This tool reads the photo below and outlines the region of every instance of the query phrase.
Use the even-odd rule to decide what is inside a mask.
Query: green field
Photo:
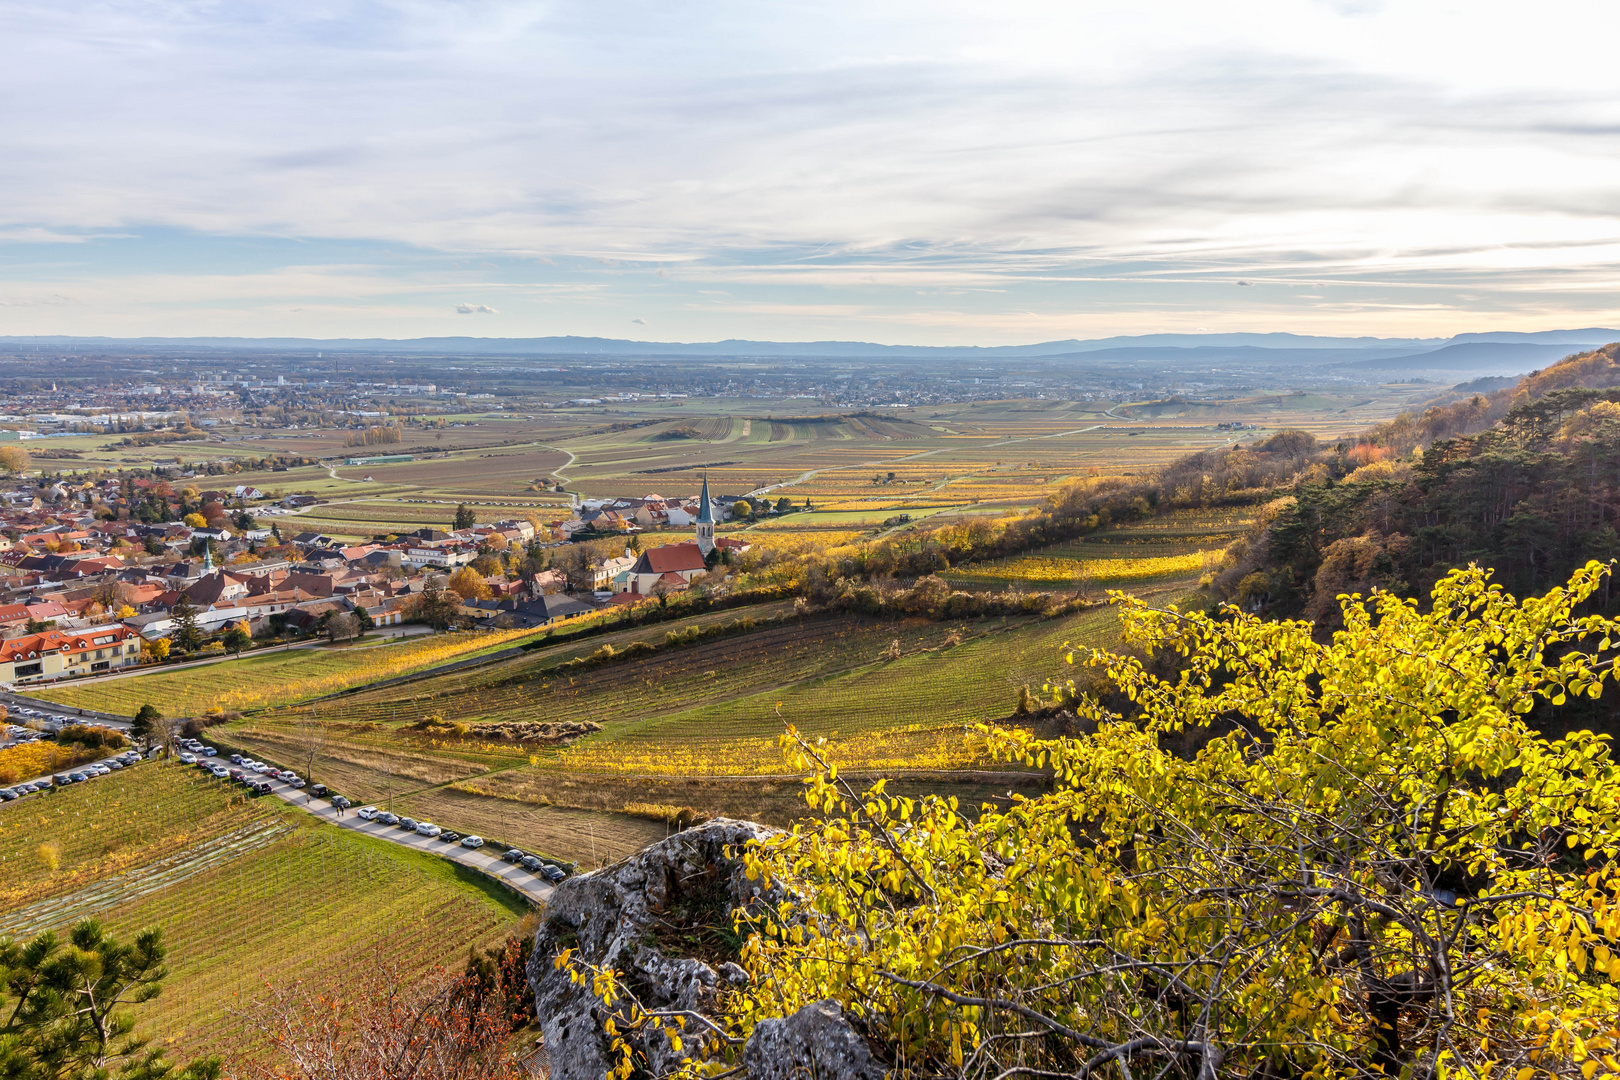
[[[125,939],[148,925],[163,928],[171,972],[161,996],[136,1010],[140,1030],[153,1034],[178,1057],[204,1052],[222,1052],[236,1066],[259,1049],[261,1034],[246,1015],[269,988],[296,979],[333,988],[379,959],[398,965],[406,976],[458,960],[470,945],[488,944],[511,933],[528,906],[477,875],[439,859],[328,826],[274,799],[246,800],[238,789],[176,765],[150,762],[85,785],[6,806],[0,818],[0,933],[25,936],[95,916]]]

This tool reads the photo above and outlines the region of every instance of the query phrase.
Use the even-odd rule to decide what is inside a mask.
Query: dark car
[[[504,861],[516,864],[520,862],[527,854],[520,849],[513,848],[506,851],[500,858]]]
[[[437,839],[444,842],[458,842],[461,838],[461,834],[449,830],[441,832]]]
[[[240,753],[234,753],[230,755],[230,760],[233,764],[242,765],[244,758]]]
[[[7,801],[13,801],[19,797],[19,793],[15,790],[11,788],[0,789],[0,800]]]
[[[309,789],[308,794],[315,797],[323,797],[327,795],[328,789],[326,785],[322,784],[314,784]]]
[[[390,826],[396,825],[399,821],[398,816],[388,811],[384,811],[377,814],[373,820],[379,823]]]
[[[532,873],[536,873],[540,871],[545,864],[537,857],[533,855],[524,855],[518,862],[519,865]]]
[[[400,817],[397,823],[397,827],[407,830],[414,831],[416,827],[417,823],[414,819],[407,817]]]
[[[566,877],[566,873],[559,867],[549,864],[544,864],[539,873],[549,881],[553,883],[561,882]]]
[[[340,795],[334,795],[331,800],[332,805],[340,809],[348,809],[352,804],[347,798]]]

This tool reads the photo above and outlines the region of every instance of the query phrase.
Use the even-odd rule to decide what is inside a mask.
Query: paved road
[[[9,692],[0,692],[0,704],[4,704],[11,714],[9,722],[21,725],[26,721],[42,718],[23,716],[16,710],[21,707],[31,708],[44,712],[49,716],[71,721],[93,721],[126,731],[131,722],[131,717],[88,709],[69,708],[56,703]]]
[[[492,850],[491,846],[475,850],[429,838],[399,828],[361,819],[354,808],[339,812],[328,800],[315,798],[275,779],[266,776],[260,778],[269,782],[273,793],[288,803],[334,825],[439,856],[472,868],[497,879],[531,902],[542,904],[552,895],[553,885],[518,866],[500,860],[501,850]],[[231,768],[228,758],[213,759]]]

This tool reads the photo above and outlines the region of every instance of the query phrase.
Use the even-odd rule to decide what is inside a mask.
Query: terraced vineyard
[[[556,765],[578,771],[716,774],[778,773],[783,761],[776,742],[784,719],[808,735],[826,738],[834,758],[852,768],[956,768],[974,763],[959,735],[968,723],[1005,717],[1013,711],[1023,684],[1037,689],[1061,669],[1060,649],[1064,642],[1111,644],[1119,630],[1114,610],[1100,607],[1065,619],[1014,625],[949,646],[916,649],[895,660],[875,660],[846,671],[620,725],[562,751]]]
[[[269,986],[295,978],[335,987],[377,957],[398,964],[408,978],[509,933],[526,908],[453,864],[323,825],[276,800],[245,800],[236,789],[177,765],[147,763],[89,784],[5,808],[0,822],[0,934],[29,934],[95,916],[125,939],[146,926],[162,926],[168,946],[170,974],[161,997],[137,1009],[138,1023],[180,1058],[203,1052],[223,1052],[234,1067],[250,1059],[259,1047],[257,1028],[244,1015]]]
[[[1217,565],[1221,551],[1253,526],[1254,507],[1176,511],[1142,522],[1110,529],[1024,555],[959,567],[943,575],[957,586],[1003,588],[1014,586],[1036,589],[1131,589],[1194,581]]]
[[[304,648],[251,655],[216,663],[37,691],[37,696],[66,706],[133,715],[143,703],[151,703],[169,716],[197,715],[216,707],[228,711],[240,711],[270,704],[298,701],[510,646],[534,635],[535,631],[515,630],[410,638],[384,644]]]

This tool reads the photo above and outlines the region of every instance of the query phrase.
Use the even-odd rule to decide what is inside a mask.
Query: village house
[[[140,663],[140,645],[138,636],[126,626],[111,624],[75,631],[49,630],[42,633],[19,636],[0,642],[0,682],[38,682],[73,676],[103,672]]]

